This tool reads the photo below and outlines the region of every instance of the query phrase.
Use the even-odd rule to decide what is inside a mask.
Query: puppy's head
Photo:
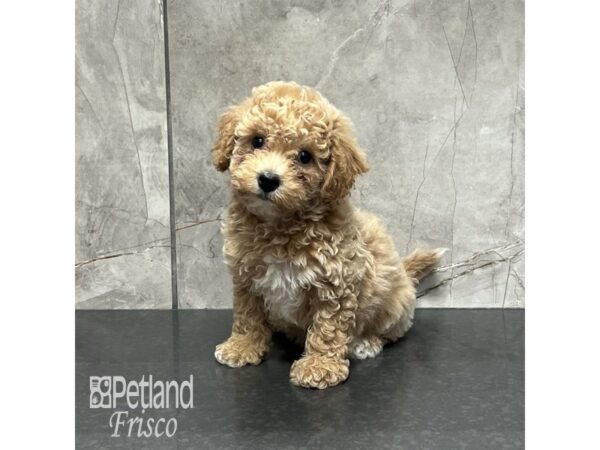
[[[313,89],[293,83],[272,82],[253,89],[251,96],[240,104],[229,109],[219,120],[217,139],[213,149],[213,163],[219,171],[229,170],[232,190],[250,212],[264,218],[280,218],[325,207],[346,196],[352,187],[356,176],[368,170],[364,153],[356,144],[350,121]]]

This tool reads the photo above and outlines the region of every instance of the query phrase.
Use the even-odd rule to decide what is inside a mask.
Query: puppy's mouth
[[[267,193],[261,190],[259,190],[256,194],[256,195],[259,199],[269,202],[273,201],[272,200],[272,195],[271,193]]]

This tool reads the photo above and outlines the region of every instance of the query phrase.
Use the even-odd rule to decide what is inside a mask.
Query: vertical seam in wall
[[[171,279],[172,309],[177,310],[178,306],[177,271],[177,249],[176,232],[175,209],[175,188],[173,154],[172,123],[171,116],[170,66],[169,61],[168,17],[167,10],[167,0],[162,0],[163,31],[164,49],[165,82],[166,98],[167,134],[168,166],[169,198],[170,232],[171,264]]]

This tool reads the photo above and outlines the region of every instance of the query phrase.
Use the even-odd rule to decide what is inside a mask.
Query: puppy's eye
[[[312,160],[312,156],[309,152],[305,150],[301,150],[299,154],[298,155],[298,160],[303,164],[307,164]]]
[[[252,138],[251,144],[254,149],[259,149],[263,147],[265,143],[265,139],[263,136],[257,135]]]

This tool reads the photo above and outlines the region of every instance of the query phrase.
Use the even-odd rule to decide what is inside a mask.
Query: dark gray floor
[[[76,316],[76,439],[78,448],[185,448],[218,449],[222,448],[293,449],[338,448],[477,449],[524,448],[524,312],[519,310],[417,310],[415,326],[403,340],[384,349],[383,353],[373,360],[352,361],[350,378],[345,384],[323,391],[304,390],[288,384],[288,372],[291,363],[301,351],[278,336],[267,359],[261,366],[232,369],[221,366],[213,359],[214,346],[228,336],[231,323],[231,311],[77,311]],[[185,380],[194,375],[194,409],[133,411],[129,414],[146,418],[175,417],[178,423],[177,433],[171,438],[112,437],[109,422],[113,409],[90,409],[89,376],[118,375],[137,380],[148,373],[161,380]]]

